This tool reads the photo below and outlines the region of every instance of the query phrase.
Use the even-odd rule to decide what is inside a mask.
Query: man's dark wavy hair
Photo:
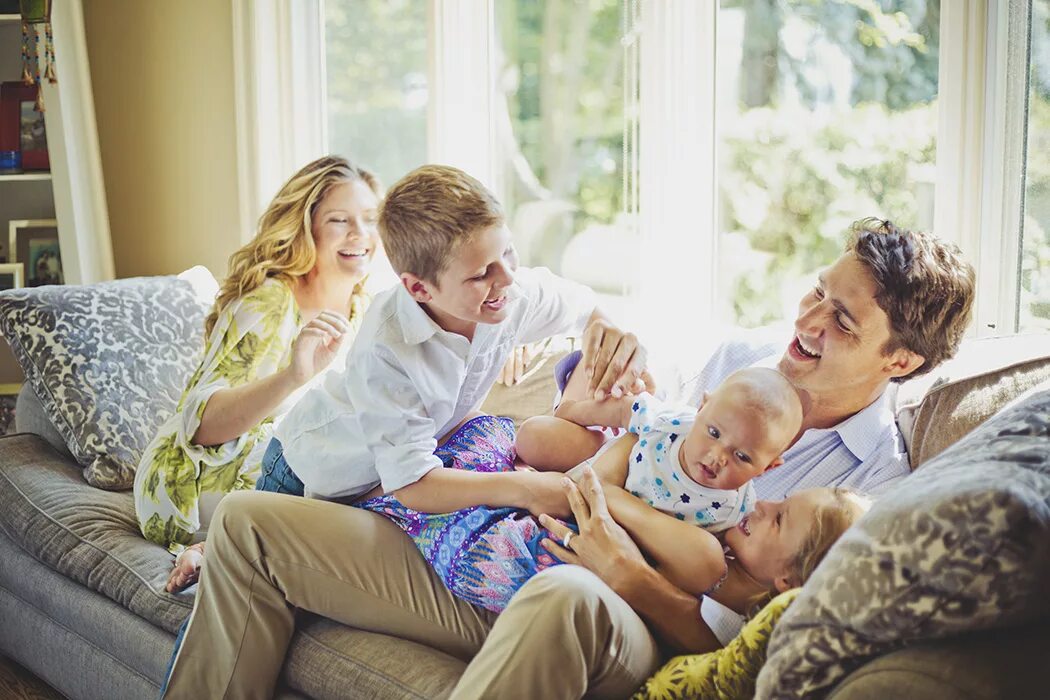
[[[939,240],[931,234],[900,228],[887,219],[867,218],[852,224],[846,252],[853,255],[870,271],[877,285],[876,301],[889,318],[892,336],[883,351],[886,355],[903,348],[922,356],[926,361],[909,375],[892,380],[899,382],[927,373],[956,353],[969,323],[975,290],[975,272],[956,246]]]

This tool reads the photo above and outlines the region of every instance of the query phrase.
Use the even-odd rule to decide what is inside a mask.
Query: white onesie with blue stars
[[[631,451],[625,489],[657,509],[712,532],[719,532],[735,526],[754,506],[756,498],[753,486],[750,481],[736,490],[720,490],[704,486],[691,479],[681,468],[679,453],[685,437],[691,429],[696,417],[696,410],[664,404],[646,392],[635,397],[632,407],[629,431],[638,435],[639,439]]]

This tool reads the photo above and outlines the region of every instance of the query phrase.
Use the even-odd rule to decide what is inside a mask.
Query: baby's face
[[[701,485],[716,489],[731,490],[737,489],[772,466],[795,433],[788,434],[790,426],[779,425],[747,407],[738,397],[739,390],[734,387],[723,387],[714,392],[703,404],[679,454],[681,467],[689,477]]]

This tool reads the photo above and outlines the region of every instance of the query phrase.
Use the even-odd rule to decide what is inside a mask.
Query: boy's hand
[[[584,332],[581,364],[589,379],[589,391],[596,400],[602,400],[608,395],[618,398],[626,394],[635,393],[638,386],[643,385],[642,374],[646,369],[647,352],[633,333],[626,333],[602,318],[594,318]]]
[[[519,472],[515,475],[520,479],[525,490],[523,506],[532,514],[538,516],[545,513],[557,517],[568,517],[571,513],[568,499],[563,485],[564,475],[556,472],[533,472]]]

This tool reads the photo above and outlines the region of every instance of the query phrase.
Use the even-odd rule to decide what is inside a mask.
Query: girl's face
[[[797,492],[784,501],[758,501],[753,512],[747,516],[735,527],[726,532],[725,541],[745,570],[760,583],[779,592],[801,584],[794,580],[789,570],[790,563],[801,548],[815,521],[817,509],[829,500],[830,496],[818,488]]]
[[[377,226],[379,200],[366,183],[360,180],[354,180],[333,186],[318,204],[312,217],[312,231],[317,253],[315,269],[319,277],[331,279],[336,276],[347,278],[355,283],[363,279],[368,272],[379,242]]]

